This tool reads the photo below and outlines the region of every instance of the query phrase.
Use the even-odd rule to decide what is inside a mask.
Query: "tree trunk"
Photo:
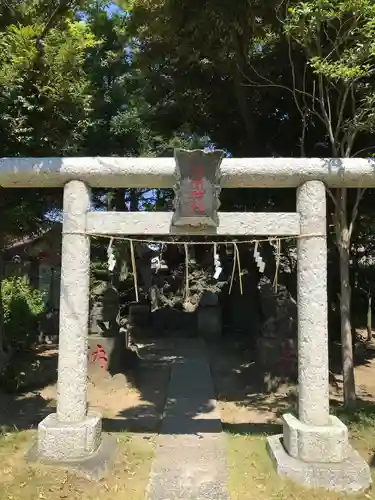
[[[350,236],[347,221],[347,189],[344,188],[339,190],[339,195],[337,200],[338,204],[337,236],[340,262],[340,282],[341,286],[340,301],[341,323],[342,364],[343,375],[344,406],[351,407],[355,405],[356,399],[352,337],[350,311],[351,301],[351,292],[349,270],[350,246]]]
[[[114,207],[116,211],[122,211],[126,210],[125,201],[125,192],[126,190],[122,188],[116,190],[115,194]]]
[[[133,212],[137,212],[139,209],[139,191],[136,189],[132,188],[131,190],[130,188],[130,211]]]
[[[340,267],[341,289],[340,300],[341,322],[342,363],[343,369],[343,377],[344,403],[346,407],[350,407],[354,405],[356,400],[356,395],[354,373],[353,348],[350,314],[351,293],[349,279],[349,251],[345,248],[340,248]]]
[[[6,368],[9,361],[9,352],[6,351],[5,341],[4,334],[5,336],[4,327],[4,313],[2,296],[1,292],[2,282],[5,277],[4,268],[3,252],[4,244],[3,240],[0,236],[0,374],[2,374]]]
[[[248,61],[246,57],[248,53],[249,40],[251,40],[251,35],[247,36],[244,32],[242,38],[238,33],[234,35],[235,51],[235,63],[233,67],[233,77],[235,97],[237,102],[239,113],[243,121],[246,133],[247,143],[253,149],[256,143],[255,138],[255,129],[252,115],[249,109],[248,88],[244,83],[244,76],[248,68]],[[254,153],[254,149],[247,151]]]
[[[4,314],[2,296],[1,290],[2,282],[4,278],[4,271],[3,254],[2,245],[0,248],[0,361],[4,358]],[[0,372],[2,368],[0,363]]]
[[[367,317],[367,321],[366,325],[367,327],[367,342],[371,342],[372,340],[372,296],[370,291],[369,290],[368,296],[368,300]]]

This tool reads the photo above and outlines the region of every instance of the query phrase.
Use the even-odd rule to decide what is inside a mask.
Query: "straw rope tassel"
[[[240,290],[241,295],[243,295],[242,277],[242,273],[240,260],[240,256],[238,247],[236,243],[234,243],[234,246],[236,254],[237,261],[238,267],[239,280]]]
[[[234,276],[236,268],[237,259],[236,256],[236,252],[235,247],[236,249],[235,243],[233,243],[234,248],[233,259],[233,266],[231,278],[230,283],[229,292],[229,296],[231,293],[233,284]]]
[[[189,276],[188,261],[189,257],[188,250],[188,244],[186,243],[184,243],[185,255],[185,300],[186,302],[188,298],[190,293],[189,290]]]
[[[133,240],[130,240],[130,245],[131,259],[133,275],[135,292],[136,298],[136,302],[139,302],[138,288],[137,279],[137,273],[135,257],[134,252]]]
[[[282,240],[278,239],[276,241],[276,266],[274,279],[273,283],[273,287],[275,292],[277,291],[278,281],[278,273],[280,264],[281,254],[281,241]]]

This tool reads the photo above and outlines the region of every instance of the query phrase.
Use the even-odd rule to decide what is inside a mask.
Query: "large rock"
[[[260,363],[269,373],[271,377],[277,375],[294,377],[297,373],[297,306],[295,301],[285,286],[277,286],[276,291],[272,286],[271,281],[264,276],[259,283],[260,298],[262,313],[264,319],[261,331],[261,336],[257,342],[257,356]]]
[[[197,315],[196,311],[192,312],[188,312],[174,308],[163,307],[151,313],[151,322],[153,335],[162,336],[173,336],[195,337],[197,328]]]
[[[139,329],[143,329],[148,327],[150,322],[150,308],[149,304],[134,303],[129,305],[129,315],[128,317],[129,325],[134,333],[136,331]]]
[[[119,295],[117,289],[107,282],[103,282],[96,287],[93,291],[91,303],[90,318],[90,333],[100,335],[113,336],[118,334],[118,321],[117,321],[119,313]]]
[[[275,290],[268,278],[264,277],[260,280],[258,287],[260,295],[261,308],[264,320],[262,331],[262,336],[267,337],[277,337],[282,339],[293,338],[297,338],[297,306],[296,302],[286,288],[280,285]]]
[[[126,355],[126,341],[124,331],[121,331],[118,335],[111,337],[98,336],[94,335],[90,335],[88,341],[88,372],[89,376],[96,375],[100,372],[107,372],[111,375],[115,375],[119,373],[123,373],[127,368],[125,363]]]

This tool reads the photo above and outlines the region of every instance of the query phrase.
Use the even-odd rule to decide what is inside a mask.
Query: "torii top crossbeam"
[[[70,180],[82,180],[92,187],[119,188],[123,187],[140,188],[171,188],[175,182],[175,158],[130,158],[108,157],[65,157],[63,158],[0,158],[0,187],[11,188],[61,187]],[[320,180],[330,187],[375,187],[375,159],[295,158],[232,158],[221,161],[221,188],[292,188],[310,180]]]

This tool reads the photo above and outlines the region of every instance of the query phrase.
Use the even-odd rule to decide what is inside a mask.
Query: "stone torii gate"
[[[223,188],[297,188],[297,213],[219,213],[218,228],[207,228],[203,234],[261,236],[298,236],[298,416],[288,414],[283,416],[283,435],[273,436],[268,439],[269,452],[279,473],[303,484],[345,491],[355,491],[367,488],[371,483],[369,467],[349,445],[347,427],[329,412],[329,394],[327,300],[326,185],[330,187],[375,187],[375,163],[369,159],[344,159],[239,158],[222,160],[219,185]],[[171,229],[172,213],[90,212],[90,188],[145,188],[171,188],[175,183],[175,160],[171,158],[4,158],[0,160],[0,187],[5,188],[27,188],[64,187],[64,208],[62,253],[57,412],[48,416],[38,425],[37,455],[43,461],[84,463],[93,458],[106,460],[101,430],[101,415],[87,409],[87,347],[89,304],[90,235],[144,235],[202,234],[201,230],[186,227]]]

